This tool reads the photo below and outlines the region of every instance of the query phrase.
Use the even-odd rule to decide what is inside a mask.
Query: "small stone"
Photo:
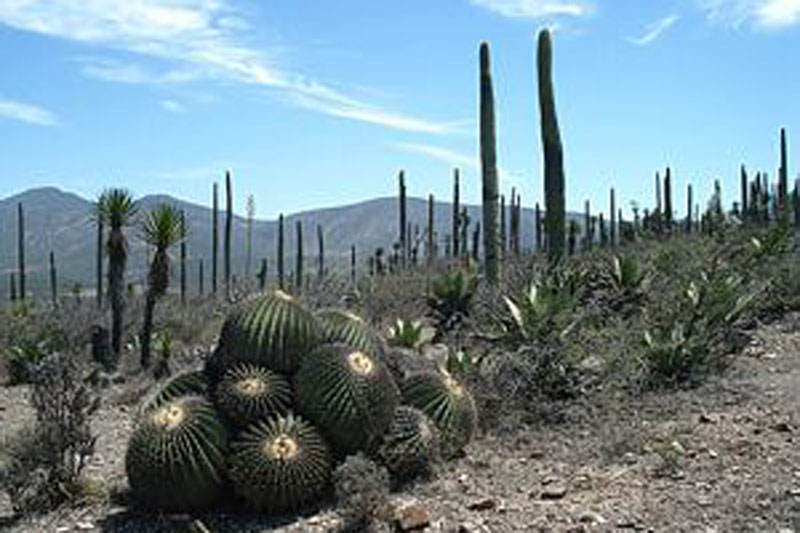
[[[82,522],[77,522],[75,528],[82,531],[86,531],[94,529],[94,525],[90,522],[84,521],[80,521]]]
[[[772,429],[778,432],[792,432],[792,428],[791,427],[788,423],[784,422],[780,422],[776,424],[775,424]]]
[[[67,526],[58,526],[55,530],[56,533],[65,533],[69,531],[71,529]]]
[[[670,444],[670,448],[676,453],[680,455],[685,455],[686,451],[684,447],[679,441],[675,440],[673,440]]]
[[[548,500],[556,500],[561,499],[565,497],[567,493],[567,488],[564,484],[558,483],[553,483],[547,485],[544,489],[541,494],[541,499]]]
[[[400,508],[397,513],[397,524],[401,531],[411,531],[423,529],[430,524],[427,511],[424,507],[416,505]]]
[[[579,522],[593,524],[602,524],[608,521],[600,514],[590,510],[586,510],[580,514],[579,519],[578,517]]]
[[[719,454],[715,450],[711,449],[709,449],[708,452],[709,457],[713,459],[714,459],[718,458]]]
[[[496,508],[497,504],[495,500],[491,498],[485,498],[468,504],[467,509],[475,511],[481,511],[492,510]]]
[[[626,452],[622,457],[622,463],[628,465],[632,465],[637,463],[638,459],[636,455],[632,452]]]

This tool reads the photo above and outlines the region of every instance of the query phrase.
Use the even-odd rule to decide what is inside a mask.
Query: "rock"
[[[788,423],[784,422],[780,422],[772,426],[772,430],[779,432],[783,432],[787,433],[792,432],[792,428]]]
[[[686,451],[684,447],[679,441],[675,440],[673,440],[670,444],[670,449],[674,452],[679,455],[685,455]]]
[[[82,531],[86,531],[94,529],[94,525],[90,522],[85,521],[81,521],[76,523],[75,528]]]
[[[540,497],[545,500],[556,500],[561,499],[565,497],[567,493],[567,489],[566,485],[562,483],[556,482],[547,485],[542,491]]]
[[[398,509],[396,512],[396,521],[397,525],[401,531],[411,531],[423,529],[430,524],[427,511],[424,507],[417,505],[411,505]]]
[[[580,523],[597,524],[603,524],[608,521],[600,514],[590,510],[586,510],[580,514],[578,519]]]
[[[478,500],[468,504],[467,509],[475,511],[481,511],[492,510],[496,508],[497,504],[495,500],[491,498],[483,498],[485,499]]]
[[[704,413],[702,413],[699,417],[698,419],[699,423],[708,424],[714,424],[718,421],[717,420],[715,416]]]
[[[578,365],[578,369],[587,372],[598,372],[602,371],[603,367],[603,362],[598,356],[594,355],[590,355],[582,360]]]

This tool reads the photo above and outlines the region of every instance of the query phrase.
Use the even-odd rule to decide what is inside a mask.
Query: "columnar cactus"
[[[426,250],[428,266],[433,263],[435,256],[435,251],[434,208],[435,206],[433,194],[429,194],[428,200],[427,235],[427,243]]]
[[[591,224],[590,201],[586,198],[584,208],[585,206],[584,221],[584,243],[583,247],[585,251],[591,249],[593,237],[591,233]]]
[[[26,297],[26,284],[25,261],[25,250],[24,235],[25,231],[24,226],[24,216],[23,205],[19,201],[18,206],[18,257],[19,279],[19,296],[21,301],[24,301]]]
[[[97,227],[97,237],[96,260],[96,303],[98,308],[102,307],[103,297],[103,250],[104,228],[104,223],[102,217],[97,217],[96,221]]]
[[[303,248],[302,225],[302,221],[298,220],[296,222],[296,254],[295,277],[295,289],[297,294],[302,293],[303,277]]]
[[[673,215],[672,206],[671,181],[671,169],[667,166],[664,181],[664,218],[666,231],[671,233],[672,227],[672,219]]]
[[[692,232],[692,186],[693,185],[687,183],[687,210],[685,230],[687,234]]]
[[[780,156],[779,179],[778,195],[779,199],[778,205],[779,205],[782,211],[786,205],[786,200],[788,196],[788,171],[787,150],[786,135],[785,128],[780,128]]]
[[[613,186],[610,190],[610,243],[612,247],[616,246],[617,242],[617,220],[616,216],[615,193]]]
[[[317,227],[318,254],[318,278],[321,279],[324,277],[324,238],[323,233],[322,226],[318,224]]]
[[[231,261],[232,241],[233,219],[232,175],[230,169],[226,173],[226,219],[224,249],[224,270],[226,289],[226,296],[230,297],[231,293]]]
[[[213,191],[212,224],[212,273],[211,277],[212,287],[212,293],[216,295],[217,289],[218,270],[219,226],[219,212],[218,185],[215,181],[213,185]]]
[[[399,238],[400,248],[402,249],[403,257],[403,263],[405,263],[405,256],[406,244],[408,237],[406,233],[407,225],[407,214],[406,189],[404,171],[401,170],[398,178],[399,184]]]
[[[480,149],[482,180],[482,189],[483,219],[485,270],[487,279],[490,284],[497,284],[499,276],[499,251],[498,212],[498,180],[496,156],[496,144],[494,102],[494,98],[490,65],[490,54],[488,42],[482,42],[480,46]]]
[[[204,263],[202,258],[200,258],[198,268],[198,288],[199,296],[203,297],[204,293]]]
[[[548,253],[551,259],[557,260],[563,255],[565,243],[565,180],[563,164],[563,151],[556,113],[552,76],[552,41],[549,29],[544,29],[539,32],[537,62],[539,97],[539,103],[541,118],[541,131],[544,153],[544,172],[546,211],[545,223],[547,227]]]
[[[505,195],[500,194],[500,253],[502,258],[506,254],[507,250],[507,223],[506,210]]]
[[[57,276],[56,269],[54,252],[50,251],[49,257],[50,271],[50,276],[51,298],[53,306],[56,307],[58,303],[57,290]]]
[[[749,214],[748,197],[748,178],[745,166],[746,165],[742,164],[740,172],[740,184],[741,206],[743,216],[743,220],[744,219],[748,218]]]
[[[535,234],[535,251],[538,252],[542,251],[542,238],[543,234],[542,229],[541,210],[538,201],[535,205],[535,214],[534,218]]]
[[[279,287],[282,291],[285,289],[284,266],[284,215],[280,213],[278,221],[277,251],[277,266]]]
[[[186,264],[187,252],[187,239],[183,238],[180,243],[180,294],[181,304],[185,306],[186,300],[187,278]],[[184,210],[181,210],[180,215],[180,219],[181,231],[184,236],[187,235],[187,229]]]
[[[453,257],[458,257],[460,252],[460,231],[459,227],[460,221],[460,189],[460,180],[459,171],[456,167],[454,171],[453,198],[452,215],[452,253]]]
[[[351,283],[354,286],[356,282],[356,249],[355,245],[351,245],[350,264],[351,273],[350,271]]]

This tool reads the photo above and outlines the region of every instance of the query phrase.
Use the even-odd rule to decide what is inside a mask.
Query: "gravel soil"
[[[530,426],[500,427],[471,442],[464,456],[447,464],[437,480],[414,486],[392,495],[396,509],[414,508],[427,514],[428,525],[419,530],[434,532],[505,532],[528,531],[555,532],[611,531],[694,532],[800,532],[800,315],[792,315],[777,323],[760,327],[749,345],[727,373],[694,390],[651,394],[638,398],[587,397],[568,406],[563,422]],[[324,502],[306,515],[272,519],[231,512],[200,516],[140,514],[126,507],[122,497],[111,497],[82,508],[67,508],[39,517],[13,522],[8,501],[0,495],[0,527],[12,532],[298,532],[335,531],[341,522],[331,502]],[[140,393],[132,382],[111,387],[106,403],[96,417],[97,450],[88,468],[89,476],[101,481],[113,493],[123,494],[126,484],[123,460]],[[24,387],[0,388],[0,438],[11,434],[33,418]]]

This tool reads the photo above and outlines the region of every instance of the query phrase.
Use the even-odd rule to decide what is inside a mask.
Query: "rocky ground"
[[[647,395],[633,402],[630,398],[587,398],[570,406],[562,423],[495,429],[469,445],[464,457],[447,464],[438,480],[412,487],[392,497],[404,527],[432,532],[580,532],[585,531],[788,532],[800,530],[800,314],[756,330],[754,340],[728,372],[695,390]],[[7,525],[10,532],[262,532],[309,532],[334,530],[341,521],[329,502],[306,515],[274,520],[229,513],[195,517],[142,515],[128,509],[118,497],[78,509],[66,509],[41,517],[14,523],[1,517],[10,513],[7,501],[0,502],[0,526]],[[88,473],[116,492],[125,492],[123,454],[135,411],[136,389],[131,383],[117,386],[96,419],[97,451]],[[32,418],[22,387],[0,389],[0,437],[10,434]]]

